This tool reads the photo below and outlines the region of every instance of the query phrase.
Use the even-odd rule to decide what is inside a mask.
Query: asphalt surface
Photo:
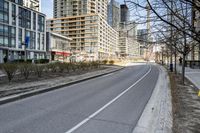
[[[0,133],[67,133],[71,132],[78,133],[131,133],[136,125],[150,97],[158,79],[159,71],[157,67],[152,65],[139,65],[137,66],[130,66],[122,70],[109,75],[89,80],[70,86],[38,95],[0,106]]]

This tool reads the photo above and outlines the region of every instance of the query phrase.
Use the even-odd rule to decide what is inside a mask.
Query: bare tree
[[[155,25],[159,29],[155,30],[155,27],[150,34],[152,34],[152,32],[162,32],[163,39],[161,41],[165,40],[166,45],[171,48],[171,54],[173,51],[177,51],[182,55],[183,59],[182,72],[183,84],[184,82],[185,68],[185,59],[189,52],[193,50],[194,46],[199,44],[200,43],[200,39],[199,37],[200,33],[196,30],[194,28],[193,18],[191,16],[195,9],[196,12],[200,12],[200,7],[199,0],[125,0],[125,3],[133,10],[137,10],[135,14],[140,14],[137,12],[141,11],[140,15],[134,15],[139,17],[138,21],[144,21],[145,19],[145,15],[147,15],[143,12],[148,9],[151,10],[151,17],[149,18],[153,24],[151,25]],[[194,41],[198,43],[190,43]],[[176,32],[176,38],[175,36],[174,32],[175,34]]]

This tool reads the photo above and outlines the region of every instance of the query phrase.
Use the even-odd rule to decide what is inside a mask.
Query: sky
[[[47,18],[53,18],[53,0],[41,0],[41,5],[42,3],[41,7],[42,5],[42,13],[46,14],[47,16]],[[118,1],[119,3],[123,3],[124,0],[115,0]]]

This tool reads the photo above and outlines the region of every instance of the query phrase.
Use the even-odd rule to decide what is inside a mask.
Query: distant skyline
[[[46,14],[47,18],[53,18],[53,0],[41,0],[41,2],[42,6],[41,4],[42,9],[41,7],[42,13]],[[124,3],[124,0],[115,0],[117,1],[121,4]]]

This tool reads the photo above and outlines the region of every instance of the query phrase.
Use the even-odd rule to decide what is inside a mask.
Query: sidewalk
[[[200,89],[200,69],[192,69],[188,67],[185,67],[185,77],[189,80],[199,89]],[[182,67],[178,65],[177,66],[177,72],[180,73],[182,72]]]

